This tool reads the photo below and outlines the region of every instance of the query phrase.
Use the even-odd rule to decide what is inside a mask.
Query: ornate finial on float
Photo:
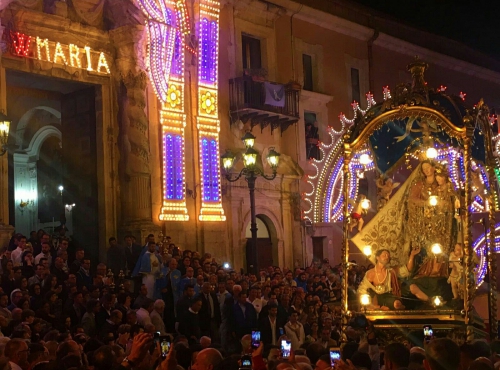
[[[429,67],[428,64],[421,60],[416,55],[414,61],[407,66],[408,71],[411,73],[413,81],[412,84],[412,92],[423,91],[426,89],[426,84],[424,76],[425,71]]]

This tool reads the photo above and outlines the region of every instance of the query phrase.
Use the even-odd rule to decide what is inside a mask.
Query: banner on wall
[[[264,82],[265,92],[265,104],[277,107],[285,107],[285,89],[284,85],[278,84],[273,84],[268,82]]]

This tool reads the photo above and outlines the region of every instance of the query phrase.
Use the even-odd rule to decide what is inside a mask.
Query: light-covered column
[[[222,204],[219,136],[220,124],[218,106],[218,74],[219,40],[219,20],[220,4],[219,0],[200,0],[199,4],[197,28],[198,32],[198,112],[197,121],[199,148],[201,189],[201,207],[199,215],[199,221],[226,221]]]
[[[161,102],[160,121],[162,129],[163,173],[163,203],[159,219],[163,221],[188,221],[189,217],[186,205],[185,160],[185,151],[186,108],[185,101],[186,86],[185,77],[185,41],[186,33],[189,33],[189,17],[181,1],[179,5],[167,2],[172,8],[177,10],[177,16],[176,20],[172,18],[166,23],[176,27],[172,36],[174,45],[171,58],[170,75],[165,96],[158,95],[159,88],[155,89]],[[150,64],[154,61],[150,60]]]
[[[185,37],[191,33],[188,11],[185,0],[137,0],[146,18],[146,33],[148,37],[148,54],[145,58],[150,82],[161,104],[159,112],[161,125],[163,177],[162,185],[162,205],[159,217],[160,221],[189,221],[186,204],[185,163],[185,133],[186,123],[185,100],[185,67],[184,63]]]

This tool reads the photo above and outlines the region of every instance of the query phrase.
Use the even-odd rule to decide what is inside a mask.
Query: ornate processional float
[[[371,93],[367,94],[367,110],[362,110],[357,102],[352,103],[355,118],[349,119],[341,114],[342,129],[338,132],[330,128],[331,144],[319,144],[322,160],[311,160],[317,172],[308,178],[310,189],[303,198],[308,205],[303,217],[312,223],[341,223],[343,232],[342,261],[345,274],[342,280],[342,330],[346,330],[351,319],[361,312],[395,339],[415,330],[422,332],[422,324],[432,324],[435,329],[450,332],[458,338],[469,341],[476,335],[484,336],[484,325],[474,311],[473,302],[477,289],[488,289],[490,336],[493,340],[497,335],[496,278],[496,255],[500,241],[496,239],[495,213],[498,208],[498,179],[497,136],[493,135],[492,126],[497,121],[482,100],[473,107],[466,107],[464,92],[457,96],[447,94],[444,85],[435,90],[427,86],[423,76],[428,65],[417,58],[407,67],[412,76],[412,84],[401,84],[392,92],[385,86],[383,102],[376,103]],[[355,292],[351,287],[352,253],[358,248],[373,264]]]

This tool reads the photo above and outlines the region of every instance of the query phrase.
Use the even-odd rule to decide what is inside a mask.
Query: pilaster
[[[119,139],[121,158],[120,156],[119,175],[122,207],[121,228],[123,232],[130,232],[139,237],[141,242],[147,234],[158,232],[161,228],[152,222],[152,206],[151,183],[150,150],[148,136],[149,125],[146,113],[146,89],[148,80],[143,60],[145,46],[144,41],[144,26],[140,25],[122,26],[109,32],[116,49],[117,84],[119,84],[118,95],[120,135]]]
[[[8,172],[8,153],[0,157],[0,248],[6,247],[8,244],[11,236],[15,228],[9,225],[9,208],[8,185],[9,181]],[[0,112],[7,114],[7,100],[6,77],[5,68],[0,64]],[[0,25],[0,33],[3,34],[5,26]],[[0,48],[0,61],[2,52]]]

